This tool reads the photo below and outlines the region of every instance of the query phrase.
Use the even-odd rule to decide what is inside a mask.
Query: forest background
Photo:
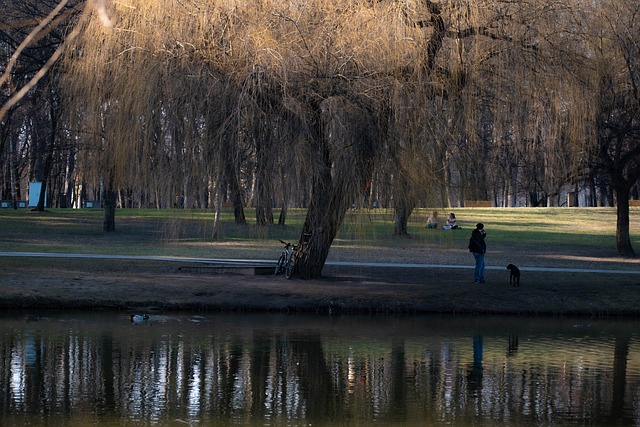
[[[46,201],[57,207],[78,207],[96,199],[104,209],[103,230],[114,231],[116,207],[212,209],[213,237],[218,233],[222,206],[232,206],[236,224],[246,224],[244,207],[252,206],[258,226],[286,223],[287,207],[304,207],[308,212],[300,233],[298,275],[319,278],[333,241],[349,207],[386,207],[394,210],[394,234],[406,235],[408,219],[416,207],[462,207],[470,201],[487,201],[496,206],[554,206],[564,204],[567,192],[587,206],[616,206],[616,248],[620,254],[633,255],[629,225],[629,199],[637,199],[640,168],[640,1],[533,0],[528,2],[489,0],[474,2],[415,0],[185,1],[173,0],[1,1],[0,34],[0,127],[0,198],[17,206],[31,181],[43,183],[36,210],[44,210]]]

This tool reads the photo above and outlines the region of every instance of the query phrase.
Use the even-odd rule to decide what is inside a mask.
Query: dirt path
[[[509,287],[508,272],[498,268],[487,271],[487,284],[473,284],[470,268],[442,268],[438,267],[410,268],[363,265],[326,265],[322,280],[286,280],[283,276],[255,275],[252,269],[211,268],[202,264],[118,259],[75,259],[71,262],[61,262],[55,259],[12,259],[10,271],[3,269],[0,285],[0,307],[34,310],[69,308],[133,310],[272,311],[284,312],[406,314],[424,313],[491,314],[525,314],[634,315],[640,315],[640,276],[637,272],[609,274],[574,271],[524,271],[521,288]],[[0,258],[0,262],[7,262],[8,258]]]

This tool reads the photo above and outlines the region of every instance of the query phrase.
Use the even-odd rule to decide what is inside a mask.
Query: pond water
[[[267,314],[153,314],[141,324],[132,323],[127,312],[72,313],[44,312],[38,316],[10,311],[1,315],[0,332],[0,426],[133,426],[148,425],[171,426],[193,425],[202,426],[360,426],[368,425],[441,426],[640,425],[640,321],[621,319],[421,316],[409,317],[339,317]]]

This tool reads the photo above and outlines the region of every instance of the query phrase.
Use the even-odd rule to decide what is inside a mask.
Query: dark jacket
[[[478,229],[474,229],[472,232],[468,247],[470,252],[483,254],[486,252],[485,233]]]

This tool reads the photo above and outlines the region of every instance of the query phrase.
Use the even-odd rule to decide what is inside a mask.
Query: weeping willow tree
[[[310,177],[311,193],[297,256],[298,275],[306,278],[320,276],[330,248],[346,212],[371,175],[370,169],[371,159],[375,157],[379,136],[380,117],[387,95],[395,48],[384,34],[398,28],[398,11],[392,4],[373,7],[367,2],[309,1],[298,4],[271,4],[277,12],[278,37],[282,42],[279,52],[288,64],[285,108],[298,118],[302,144],[301,155],[295,159]]]
[[[82,112],[92,160],[109,195],[120,187],[135,186],[156,200],[173,191],[172,186],[186,186],[188,177],[208,175],[215,182],[228,159],[207,154],[242,146],[252,152],[252,168],[256,182],[258,224],[272,221],[270,209],[274,155],[281,154],[280,146],[292,151],[293,166],[309,176],[311,195],[301,241],[299,273],[306,278],[320,275],[331,244],[355,192],[364,186],[375,151],[381,107],[388,95],[394,71],[411,64],[415,42],[401,35],[407,28],[402,7],[395,3],[373,6],[368,2],[338,2],[316,1],[295,2],[265,1],[247,4],[230,1],[206,5],[157,0],[110,4],[114,25],[108,29],[91,20],[66,63],[67,88],[71,98],[70,111]],[[213,105],[232,105],[221,114]]]
[[[407,218],[417,200],[462,206],[465,199],[489,200],[503,191],[505,199],[516,197],[518,168],[527,166],[519,164],[528,152],[536,156],[535,163],[544,176],[545,194],[559,194],[559,189],[571,178],[572,162],[578,162],[585,128],[566,126],[573,95],[567,93],[575,83],[558,77],[569,73],[556,65],[560,56],[555,47],[557,30],[568,17],[563,6],[556,2],[542,0],[528,3],[486,1],[463,5],[453,2],[418,1],[409,3],[403,8],[405,31],[404,37],[417,41],[409,64],[405,64],[389,107],[391,124],[388,139],[392,141],[388,155],[392,158],[396,215],[395,234],[406,234]],[[537,146],[532,151],[523,146],[533,140]]]
[[[466,193],[484,197],[491,189],[486,162],[498,138],[508,146],[531,140],[557,139],[566,100],[538,92],[539,106],[534,116],[517,100],[536,91],[530,87],[540,56],[549,50],[548,34],[556,34],[547,1],[521,3],[486,1],[463,5],[456,2],[339,0],[182,2],[175,0],[133,0],[108,3],[113,26],[103,26],[97,17],[83,25],[83,33],[64,61],[69,111],[79,117],[87,149],[83,162],[90,164],[111,197],[106,198],[112,208],[117,188],[134,188],[145,202],[159,207],[188,204],[190,195],[212,193],[217,207],[230,191],[238,221],[243,219],[241,190],[253,182],[257,224],[273,223],[271,208],[276,196],[285,204],[291,187],[277,185],[293,176],[303,176],[310,189],[307,215],[300,238],[298,276],[319,277],[333,241],[348,209],[376,175],[389,178],[396,215],[396,234],[406,234],[406,221],[417,201],[432,204],[453,198],[448,189],[457,187],[456,199],[463,200]],[[555,157],[549,157],[548,171],[558,167]],[[104,226],[112,229],[113,208]],[[549,30],[543,34],[534,30],[538,25]]]
[[[536,204],[558,204],[560,190],[580,176],[586,140],[586,126],[589,120],[589,108],[584,96],[584,85],[575,75],[576,55],[569,55],[559,48],[567,46],[576,29],[576,23],[572,16],[578,6],[570,2],[537,1],[533,2],[494,2],[480,14],[490,31],[482,30],[486,41],[476,44],[474,56],[468,56],[476,62],[473,75],[469,72],[459,109],[462,113],[457,119],[459,146],[453,158],[457,159],[456,169],[461,171],[460,182],[462,195],[471,199],[493,200],[495,204],[515,205],[518,191],[527,191]]]
[[[209,46],[223,41],[215,39],[211,17],[203,13],[198,20],[176,3],[139,1],[126,4],[111,2],[108,12],[113,21],[113,26],[104,26],[97,17],[87,23],[75,47],[65,58],[65,82],[70,101],[67,106],[70,113],[83,117],[78,134],[84,135],[85,157],[81,159],[87,168],[96,171],[105,192],[105,230],[114,230],[115,192],[120,188],[133,188],[142,206],[168,207],[179,206],[202,206],[206,204],[207,194],[221,179],[221,166],[234,151],[220,143],[222,135],[228,136],[228,120],[233,108],[229,102],[238,94],[228,88],[236,83],[225,71],[225,62],[216,57],[225,53]],[[193,194],[200,194],[200,200],[190,200]]]

